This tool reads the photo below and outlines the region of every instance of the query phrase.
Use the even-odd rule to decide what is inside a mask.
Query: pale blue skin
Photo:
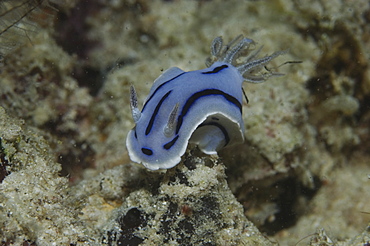
[[[244,139],[244,125],[242,117],[242,101],[243,93],[242,85],[243,81],[254,83],[264,82],[268,77],[282,75],[267,69],[262,73],[258,73],[268,63],[277,56],[285,53],[285,51],[276,52],[271,55],[260,58],[256,58],[260,50],[249,52],[254,43],[252,39],[244,38],[240,35],[225,46],[221,37],[214,38],[211,47],[211,57],[207,62],[208,68],[201,70],[187,72],[175,67],[169,69],[160,76],[154,83],[147,98],[141,113],[137,107],[137,98],[135,90],[131,87],[130,96],[132,114],[136,124],[135,128],[128,133],[126,144],[131,160],[142,164],[152,170],[172,168],[180,162],[182,156],[185,152],[189,142],[195,143],[205,154],[217,154],[218,150],[226,146],[242,143]],[[248,53],[243,62],[238,60],[239,56]]]
[[[244,79],[235,67],[229,64],[222,62],[215,62],[211,67],[201,70],[187,72],[175,67],[168,70],[161,75],[154,83],[146,100],[150,99],[143,109],[134,129],[129,132],[126,143],[131,160],[142,164],[149,169],[154,170],[171,168],[180,162],[182,156],[185,152],[190,138],[194,134],[191,142],[197,143],[200,149],[207,154],[216,154],[218,150],[226,145],[230,145],[242,143],[244,139],[244,125],[241,112],[241,108],[243,96],[242,89],[242,84]],[[227,100],[224,95],[215,94],[199,97],[192,105],[183,118],[183,121],[177,135],[175,131],[169,136],[164,135],[164,129],[167,124],[170,113],[178,102],[179,108],[176,118],[180,115],[187,100],[197,92],[212,89],[219,90],[233,97],[236,101]],[[165,94],[172,90],[172,92],[163,101],[153,122],[152,127],[148,135],[145,134],[148,126],[156,107]],[[222,132],[219,128],[212,125],[205,126],[198,129],[196,128],[204,122],[210,124],[216,123],[222,126],[227,133],[228,139],[228,144],[225,140],[225,132]],[[178,135],[178,138],[171,148],[165,150],[164,145],[174,139]],[[224,65],[228,66],[215,73],[209,74],[201,74],[204,72],[209,72]],[[142,152],[143,147],[152,150],[152,155],[147,155]],[[133,131],[136,128],[137,139]],[[156,90],[155,96],[151,97]],[[237,101],[239,105],[235,104]]]

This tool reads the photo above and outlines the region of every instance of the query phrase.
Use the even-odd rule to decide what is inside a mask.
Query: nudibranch
[[[265,65],[278,56],[284,53],[284,51],[276,52],[268,56],[256,58],[261,49],[251,52],[254,41],[240,35],[228,44],[224,45],[221,37],[214,38],[211,47],[211,56],[206,63],[208,68],[200,70],[186,72],[177,67],[173,67],[167,70],[155,80],[141,111],[137,107],[137,97],[134,87],[130,87],[130,101],[133,119],[136,125],[128,134],[126,142],[129,155],[132,161],[143,164],[147,168],[152,170],[172,168],[180,162],[182,156],[185,152],[189,142],[197,144],[200,150],[207,154],[217,154],[217,151],[224,147],[242,143],[244,139],[244,125],[242,116],[243,82],[259,83],[265,81],[269,76],[279,75],[268,70],[261,72]],[[248,55],[240,62],[240,57],[244,54]]]

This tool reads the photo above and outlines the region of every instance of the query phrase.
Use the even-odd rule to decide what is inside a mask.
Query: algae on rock
[[[243,207],[235,198],[227,185],[224,165],[218,159],[210,158],[199,158],[189,155],[179,165],[167,171],[164,175],[158,172],[149,175],[150,170],[142,179],[148,179],[146,185],[131,193],[124,201],[122,206],[114,212],[111,221],[105,228],[106,232],[102,243],[110,245],[139,245],[183,245],[276,245],[261,234],[255,226],[244,216]]]
[[[6,171],[5,177],[0,184],[0,240],[5,243],[20,245],[25,241],[36,242],[37,245],[52,245],[75,244],[79,241],[83,241],[85,237],[83,225],[78,219],[78,211],[76,207],[70,206],[68,179],[58,176],[61,169],[60,164],[56,163],[47,142],[39,135],[37,130],[31,128],[23,125],[21,121],[10,118],[0,106],[0,132],[2,159],[7,160]]]

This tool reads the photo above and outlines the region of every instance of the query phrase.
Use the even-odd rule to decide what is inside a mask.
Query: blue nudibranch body
[[[207,62],[208,68],[200,70],[186,72],[176,67],[171,68],[164,72],[154,83],[140,113],[137,104],[137,98],[135,90],[131,87],[130,94],[132,114],[136,125],[128,134],[126,144],[131,160],[142,164],[149,169],[153,170],[170,168],[178,164],[186,150],[188,142],[195,143],[205,154],[215,154],[223,147],[241,143],[244,141],[244,125],[242,117],[243,81],[258,83],[265,81],[269,76],[278,75],[270,72],[256,74],[269,62],[283,52],[276,52],[272,55],[261,58],[256,58],[260,50],[248,55],[243,62],[238,63],[237,59],[241,54],[249,51],[250,47],[254,42],[250,39],[239,36],[227,45],[223,45],[221,37],[214,39],[211,48],[212,57]]]

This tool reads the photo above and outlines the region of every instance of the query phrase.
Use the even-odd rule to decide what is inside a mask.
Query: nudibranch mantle
[[[259,50],[247,56],[243,62],[238,63],[237,59],[254,44],[253,40],[239,36],[227,45],[223,45],[221,37],[216,38],[213,42],[211,48],[212,57],[207,61],[208,68],[200,70],[185,72],[177,67],[173,67],[165,71],[154,83],[140,113],[137,104],[136,90],[131,86],[130,95],[131,109],[136,126],[128,134],[126,141],[128,152],[132,161],[143,164],[147,168],[152,170],[172,168],[180,162],[182,156],[185,152],[189,142],[197,144],[200,150],[207,154],[217,154],[217,151],[224,147],[242,143],[244,139],[244,125],[242,115],[243,81],[258,83],[265,81],[269,76],[278,75],[270,71],[262,74],[257,74],[270,60],[285,52],[276,52],[272,55],[256,59]]]

